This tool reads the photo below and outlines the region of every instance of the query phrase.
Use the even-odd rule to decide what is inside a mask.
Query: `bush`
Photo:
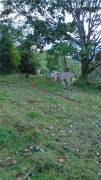
[[[36,74],[36,68],[35,64],[32,60],[32,52],[30,50],[26,50],[26,49],[22,51],[20,51],[21,55],[21,61],[19,67],[20,71],[23,73]]]

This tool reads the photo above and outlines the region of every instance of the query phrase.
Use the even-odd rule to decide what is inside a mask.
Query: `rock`
[[[100,153],[98,152],[97,151],[96,156],[100,156]]]
[[[101,176],[101,172],[100,172],[96,175]]]
[[[32,149],[32,151],[37,152],[45,152],[45,151],[42,147],[38,146],[32,146],[34,147],[30,149]]]

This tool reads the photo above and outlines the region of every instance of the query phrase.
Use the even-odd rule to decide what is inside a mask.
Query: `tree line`
[[[84,79],[96,68],[101,65],[101,5],[101,0],[63,0],[65,1],[57,0],[33,0],[35,1],[29,0],[16,0],[18,1],[13,0],[9,1],[10,0],[4,0],[3,5],[4,9],[1,12],[1,19],[0,23],[5,25],[9,24],[13,26],[14,19],[10,15],[16,12],[16,17],[19,16],[24,17],[24,22],[21,28],[19,28],[19,32],[13,31],[16,32],[15,45],[11,43],[14,39],[9,36],[6,37],[9,39],[4,39],[3,32],[7,33],[9,32],[3,31],[0,27],[0,44],[1,48],[0,53],[0,61],[1,65],[0,66],[2,70],[5,66],[10,70],[9,67],[18,66],[20,60],[20,69],[23,63],[24,68],[28,62],[25,62],[29,60],[29,64],[34,63],[33,67],[37,66],[36,60],[34,61],[32,59],[38,59],[33,57],[33,51],[35,54],[35,47],[40,50],[40,53],[42,53],[45,45],[51,43],[53,44],[52,48],[48,52],[48,56],[54,57],[52,56],[61,57],[63,65],[65,70],[68,70],[66,64],[66,58],[68,55],[81,63],[81,74]],[[32,33],[28,33],[26,37],[22,39],[21,33],[24,28],[28,29],[29,27],[33,30]],[[59,65],[59,63],[56,57],[56,62],[54,62],[55,67]],[[2,43],[2,42],[6,44],[7,49],[2,47]],[[69,21],[69,16],[67,15],[71,15],[71,21]],[[10,53],[7,57],[7,51]],[[19,46],[17,46],[17,42],[19,42]],[[12,61],[16,58],[15,62]],[[34,46],[34,51],[32,50]],[[3,57],[3,61],[1,60]],[[10,62],[7,64],[5,63]],[[11,61],[8,60],[11,59]]]

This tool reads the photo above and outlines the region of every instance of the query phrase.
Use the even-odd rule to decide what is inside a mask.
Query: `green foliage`
[[[37,112],[29,112],[28,115],[29,117],[34,119],[38,119],[42,118],[43,115],[41,113]]]
[[[36,69],[38,69],[42,72],[46,72],[47,70],[47,64],[45,59],[46,55],[46,53],[45,52],[41,53],[37,52],[33,49],[34,39],[33,41],[33,36],[29,35],[21,42],[21,46],[20,44],[19,49],[21,57],[21,61],[20,68],[22,72],[26,72],[34,74],[36,73]]]
[[[53,50],[51,51],[61,56],[72,55],[74,55],[72,54],[76,51],[74,47],[73,46],[66,43],[55,43],[52,48],[51,50]]]
[[[20,64],[21,60],[21,58],[20,53],[18,49],[17,48],[13,46],[12,51],[12,55],[13,63],[16,69]]]
[[[50,71],[55,70],[59,70],[60,68],[58,60],[58,56],[53,53],[53,55],[52,55],[48,53],[47,52],[46,58],[47,66]]]
[[[17,137],[15,133],[11,131],[6,128],[0,127],[0,143],[1,147],[3,145],[1,144],[8,143],[8,140],[10,142],[14,142],[15,141]]]
[[[81,66],[79,61],[71,60],[68,58],[67,57],[67,61],[68,69],[73,72],[74,72],[75,77],[79,77],[81,73]]]
[[[12,41],[11,36],[8,30],[8,26],[7,28],[4,24],[4,26],[1,26],[0,31],[0,71],[3,72],[8,72],[12,70],[13,68],[12,53],[13,44]]]
[[[38,69],[43,73],[47,72],[48,71],[46,58],[46,54],[44,51],[43,53],[33,52],[33,60],[35,64],[37,69]]]
[[[51,70],[55,70],[62,71],[60,70],[67,71],[69,70],[68,62],[71,63],[68,61],[67,63],[68,56],[73,56],[75,54],[76,50],[73,46],[66,43],[55,43],[52,47],[52,48],[47,51],[47,65],[49,69],[49,70],[53,71]]]
[[[30,49],[26,49],[26,48],[22,46],[20,49],[21,62],[20,63],[19,68],[22,73],[26,73],[35,74],[36,72],[35,62],[33,60],[33,54],[31,50]]]
[[[20,56],[19,52],[15,46],[14,46],[11,34],[10,27],[6,25],[1,25],[0,28],[0,72],[4,73],[6,72],[10,72],[16,69],[20,62]]]
[[[4,5],[4,11],[1,13],[3,17],[6,16],[15,11],[19,17],[19,13],[22,16],[26,17],[25,20],[25,24],[22,28],[22,29],[26,27],[26,31],[30,27],[31,27],[33,31],[30,39],[30,41],[32,37],[33,44],[33,46],[35,42],[35,45],[42,50],[44,46],[45,45],[50,43],[59,42],[65,42],[70,45],[69,46],[63,45],[64,46],[58,45],[54,46],[55,48],[55,53],[60,53],[61,57],[62,56],[75,53],[75,55],[82,64],[83,69],[81,67],[82,75],[84,78],[88,75],[89,69],[91,70],[92,63],[98,50],[101,48],[100,27],[101,22],[100,21],[100,8],[101,2],[98,0],[95,1],[91,0],[90,2],[86,0],[81,0],[71,1],[69,0],[65,1],[57,0],[53,1],[41,0],[34,0],[36,1],[28,0],[22,0],[14,1],[4,0],[6,1],[2,2]],[[71,15],[70,22],[65,21],[68,18],[69,19],[68,15]],[[29,14],[26,10],[26,6],[29,11]],[[74,50],[72,49],[74,46],[75,48],[75,52],[73,52]],[[95,64],[94,69],[99,64]],[[8,15],[8,18],[10,22],[11,20]],[[86,62],[86,66],[85,68],[85,64]]]

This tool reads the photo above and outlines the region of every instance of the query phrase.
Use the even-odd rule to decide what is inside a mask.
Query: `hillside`
[[[62,90],[59,84],[54,84],[51,80],[32,76],[27,79],[25,79],[23,75],[18,75],[4,75],[0,76],[0,180],[22,180],[26,179],[31,180],[99,180],[101,179],[101,90],[93,88],[89,86],[83,86],[83,84],[76,85],[72,92],[68,89]]]

